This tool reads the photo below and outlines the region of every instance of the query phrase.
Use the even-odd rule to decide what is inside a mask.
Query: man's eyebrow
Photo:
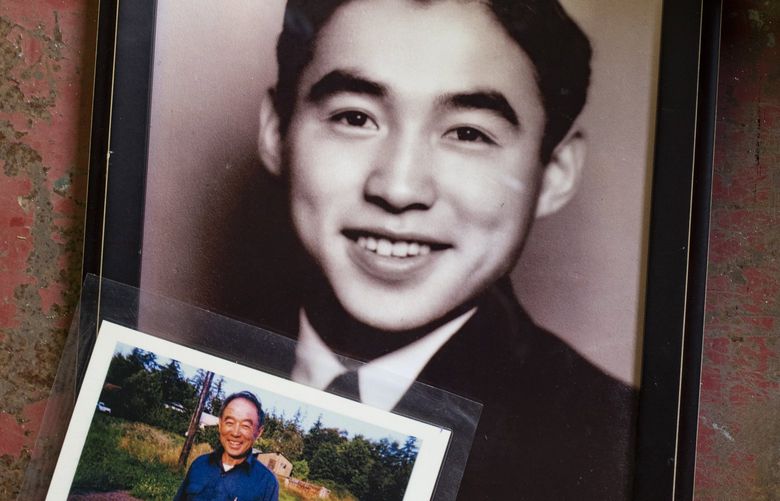
[[[486,110],[495,113],[516,127],[519,126],[519,120],[516,113],[502,93],[494,91],[476,91],[474,92],[460,93],[450,94],[443,97],[439,100],[441,105],[446,108],[461,108],[481,110]]]
[[[381,84],[362,77],[360,75],[343,70],[334,70],[324,76],[312,85],[307,96],[307,100],[311,102],[318,103],[334,95],[341,93],[348,93],[363,94],[381,98],[387,95],[387,88]]]

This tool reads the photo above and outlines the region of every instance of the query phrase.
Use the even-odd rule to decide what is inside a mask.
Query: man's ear
[[[279,118],[274,105],[273,93],[273,89],[269,89],[266,93],[260,105],[260,109],[258,143],[258,150],[260,158],[266,169],[272,174],[276,176],[280,176],[282,162],[281,158],[282,142],[279,127]]]
[[[536,211],[536,217],[543,217],[555,213],[568,203],[576,192],[580,182],[585,161],[586,151],[586,141],[581,131],[573,131],[554,150],[550,160],[544,168]]]

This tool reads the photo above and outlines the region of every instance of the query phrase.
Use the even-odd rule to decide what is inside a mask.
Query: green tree
[[[136,366],[133,362],[123,355],[117,352],[112,358],[106,377],[106,382],[119,386],[123,385],[125,379],[139,371],[142,367]]]
[[[325,444],[331,444],[336,446],[347,440],[338,429],[332,428],[325,428],[322,423],[321,415],[304,436],[304,443],[303,458],[307,460],[311,467],[311,462],[316,452]]]
[[[140,370],[142,369],[151,372],[155,371],[159,367],[156,356],[154,353],[143,350],[135,347],[127,357],[130,362]]]
[[[171,360],[168,364],[162,367],[158,370],[163,390],[163,396],[166,402],[181,404],[187,406],[193,398],[195,394],[192,387],[183,376],[179,361]]]
[[[310,469],[310,478],[322,481],[330,481],[342,487],[359,499],[365,499],[370,489],[369,476],[374,463],[372,456],[372,444],[361,436],[357,436],[351,440],[339,435],[342,440],[337,444],[330,442],[325,442],[317,449],[309,463]]]
[[[341,468],[340,458],[337,445],[332,443],[324,443],[315,450],[312,459],[308,462],[310,469],[310,478],[317,480],[330,480],[338,483],[343,476],[343,471]]]
[[[412,436],[408,436],[404,444],[401,449],[402,459],[404,463],[413,463],[416,459],[419,449],[416,444],[416,438]]]
[[[216,449],[220,447],[219,432],[218,426],[205,426],[204,428],[197,431],[197,442],[205,442],[209,444],[212,449]]]
[[[372,444],[372,454],[374,461],[369,477],[369,496],[366,500],[375,501],[390,501],[402,499],[405,492],[414,462],[417,456],[418,449],[415,437],[408,437],[401,447],[397,442],[384,439]]]
[[[195,375],[189,380],[189,384],[193,387],[194,392],[199,395],[207,376],[208,372],[202,369],[197,369]]]
[[[304,446],[304,459],[307,463],[309,471],[308,478],[313,481],[332,488],[337,493],[348,493],[364,501],[396,501],[403,498],[419,450],[416,438],[408,436],[402,445],[387,438],[373,441],[359,435],[350,439],[345,432],[337,429],[324,427],[320,417],[303,436]],[[300,478],[293,469],[294,475]]]
[[[277,452],[282,454],[291,461],[298,460],[303,456],[304,444],[303,432],[300,426],[301,417],[298,411],[293,418],[288,420],[283,416],[280,417],[273,414],[267,415],[263,434],[257,442],[261,450],[269,452]]]
[[[292,461],[292,476],[299,479],[304,480],[308,480],[310,473],[310,469],[308,463],[305,459],[299,459],[301,460]]]
[[[342,470],[342,478],[338,479],[339,483],[347,486],[350,491],[359,499],[365,499],[370,492],[369,476],[374,464],[371,443],[361,436],[357,436],[345,443],[340,447],[339,454]]]
[[[302,456],[304,444],[303,443],[303,438],[297,430],[291,429],[286,429],[280,433],[278,433],[272,438],[270,450],[274,452],[278,452],[282,454],[291,461],[299,460]]]
[[[207,406],[209,413],[213,415],[218,416],[221,411],[222,404],[226,396],[223,387],[224,381],[224,377],[220,376],[214,384],[214,389],[213,389],[211,398]]]
[[[267,436],[271,436],[281,431],[284,427],[283,418],[278,416],[272,411],[267,413],[264,425],[264,434]]]
[[[163,407],[162,388],[160,379],[157,375],[144,370],[140,370],[126,379],[120,391],[120,397],[117,407],[117,414],[128,419],[144,422],[155,425]]]
[[[109,367],[107,378],[115,387],[104,389],[100,398],[112,408],[112,414],[131,420],[144,422],[178,434],[185,432],[188,422],[187,411],[195,407],[195,395],[193,387],[183,376],[179,361],[172,360],[163,366],[159,364],[155,354],[136,348],[126,355],[115,354]]]

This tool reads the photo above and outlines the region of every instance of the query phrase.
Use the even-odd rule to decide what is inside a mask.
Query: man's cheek
[[[291,189],[292,197],[293,210],[306,210],[313,211],[319,208],[332,196],[331,191],[333,187],[326,182],[329,176],[325,168],[312,168],[297,172],[293,180]]]
[[[462,178],[458,184],[453,183],[448,189],[444,190],[448,199],[447,203],[452,209],[459,224],[474,230],[498,229],[506,219],[519,217],[521,209],[518,203],[518,197],[498,184],[482,176],[476,179]]]

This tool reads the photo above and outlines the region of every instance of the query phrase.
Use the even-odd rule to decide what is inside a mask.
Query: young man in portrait
[[[574,194],[585,163],[585,138],[574,122],[585,104],[590,75],[591,48],[587,37],[554,0],[289,0],[277,50],[280,77],[261,106],[259,149],[264,166],[286,187],[291,223],[311,267],[301,290],[296,324],[298,346],[291,374],[294,380],[325,389],[350,377],[360,401],[387,409],[402,409],[408,388],[417,380],[476,401],[484,406],[458,497],[464,500],[531,499],[628,500],[631,480],[634,391],[601,371],[552,334],[536,326],[516,300],[508,276],[517,261],[534,220],[560,210]],[[367,362],[355,373],[342,363],[337,354]]]

